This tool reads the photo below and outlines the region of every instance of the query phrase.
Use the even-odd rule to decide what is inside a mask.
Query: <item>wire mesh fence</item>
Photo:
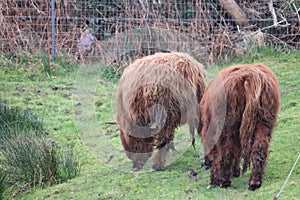
[[[105,62],[115,69],[125,66],[133,59],[159,51],[183,51],[189,53],[204,64],[209,64],[221,59],[243,55],[249,43],[258,46],[266,44],[281,44],[285,49],[300,48],[300,0],[289,0],[285,1],[277,0],[260,1],[252,0],[243,1],[239,0],[193,0],[189,1],[175,0],[162,1],[158,0],[1,0],[0,9],[0,52],[4,54],[17,54],[24,51],[32,53],[39,51],[46,52],[51,58],[58,54],[83,61],[98,62]]]

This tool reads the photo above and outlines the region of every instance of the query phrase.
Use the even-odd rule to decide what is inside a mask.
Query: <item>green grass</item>
[[[16,196],[20,194],[24,194],[28,192],[31,187],[45,187],[66,181],[74,177],[79,174],[80,168],[77,157],[74,153],[73,148],[66,150],[59,148],[56,142],[51,140],[44,131],[43,124],[42,122],[36,114],[30,110],[23,110],[19,108],[11,108],[1,101],[0,106],[0,150],[0,197],[2,197],[5,192],[8,196]]]
[[[1,138],[7,137],[10,138],[22,133],[23,134],[28,134],[28,135],[33,132],[33,133],[37,135],[41,135],[44,132],[43,127],[42,120],[34,113],[30,110],[22,110],[15,108],[10,108],[6,105],[4,103],[0,102],[0,113],[1,111],[0,120],[0,132]],[[3,140],[0,140],[0,144],[2,144],[1,141]]]
[[[6,179],[6,174],[2,171],[0,171],[0,198],[1,200],[4,196],[5,191],[7,187],[5,179]]]
[[[247,190],[249,172],[239,178],[234,179],[231,187],[227,189],[218,188],[206,189],[209,182],[209,172],[199,168],[204,159],[193,157],[200,152],[200,142],[197,138],[197,153],[191,147],[185,148],[189,143],[189,137],[184,127],[178,131],[175,141],[182,155],[171,154],[174,159],[163,170],[149,173],[148,168],[151,164],[151,159],[147,164],[144,171],[137,173],[130,173],[131,162],[126,158],[119,140],[117,127],[113,125],[105,125],[104,122],[113,120],[115,112],[114,95],[118,82],[116,78],[110,79],[112,72],[101,65],[93,66],[80,66],[62,59],[50,63],[51,73],[44,69],[43,58],[38,56],[31,59],[16,60],[0,58],[0,99],[6,101],[8,105],[32,109],[37,112],[43,120],[46,131],[61,147],[73,146],[75,151],[79,157],[80,167],[80,175],[66,182],[41,189],[35,188],[25,195],[18,195],[16,199],[174,199],[272,199],[277,193],[284,182],[298,154],[300,145],[300,69],[299,65],[300,51],[294,51],[286,54],[277,48],[265,48],[252,52],[236,61],[217,64],[208,70],[208,80],[212,77],[221,69],[236,63],[263,63],[267,65],[274,71],[278,78],[281,92],[281,106],[278,123],[272,137],[268,162],[262,186],[259,190],[252,192]],[[300,166],[299,162],[279,199],[300,199]],[[196,181],[188,176],[192,168],[198,173],[199,180]],[[32,69],[27,68],[29,62],[31,63]]]

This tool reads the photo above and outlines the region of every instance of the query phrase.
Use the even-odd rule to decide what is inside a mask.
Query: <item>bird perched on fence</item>
[[[83,62],[85,58],[86,58],[88,54],[92,52],[94,43],[94,36],[92,34],[90,29],[87,29],[81,33],[81,36],[77,44],[77,48],[76,59],[79,59]]]

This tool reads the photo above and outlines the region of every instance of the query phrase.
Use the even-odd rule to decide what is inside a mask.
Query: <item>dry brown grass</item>
[[[131,1],[126,0],[70,2],[66,0],[56,1],[55,21],[56,25],[56,53],[74,57],[78,40],[82,31],[90,27],[94,32],[96,39],[94,51],[89,56],[89,61],[103,61],[108,63],[116,70],[126,65],[136,58],[160,51],[183,51],[189,53],[202,63],[209,64],[225,58],[230,58],[242,55],[249,43],[258,44],[257,37],[261,37],[259,44],[269,43],[282,44],[286,47],[299,47],[300,18],[299,13],[300,3],[296,1],[287,1],[283,4],[276,0],[272,5],[274,12],[270,11],[270,4],[259,1],[236,1],[247,16],[250,22],[248,27],[237,27],[234,21],[229,16],[217,3],[198,0],[191,2],[169,0],[165,1],[145,1],[141,0]],[[43,1],[28,0],[18,1],[2,0],[0,7],[0,44],[0,52],[17,52],[22,50],[34,52],[42,50],[50,55],[51,48],[51,0]],[[278,24],[274,24],[277,20]]]

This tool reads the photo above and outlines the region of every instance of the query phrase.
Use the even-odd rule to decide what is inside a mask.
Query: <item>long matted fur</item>
[[[156,53],[156,54],[139,59],[134,62],[126,68],[121,78],[117,91],[116,99],[117,109],[116,119],[120,129],[120,135],[122,143],[127,155],[133,162],[133,170],[140,170],[151,155],[155,145],[159,150],[153,161],[153,169],[159,169],[163,167],[165,163],[168,150],[173,147],[174,129],[181,124],[189,123],[191,133],[193,137],[193,130],[198,127],[199,119],[199,112],[198,105],[204,92],[206,84],[205,79],[205,71],[203,66],[187,54],[181,53]]]
[[[204,167],[211,167],[211,185],[217,185],[223,187],[230,186],[232,178],[240,175],[240,160],[243,159],[243,167],[242,172],[245,173],[250,163],[252,163],[252,172],[249,181],[249,190],[255,190],[261,186],[264,169],[266,165],[269,144],[272,132],[276,124],[280,101],[280,95],[278,83],[276,76],[269,68],[262,64],[240,64],[221,70],[217,76],[213,78],[206,89],[200,104],[201,122],[198,131],[201,136],[204,145],[205,159]]]

